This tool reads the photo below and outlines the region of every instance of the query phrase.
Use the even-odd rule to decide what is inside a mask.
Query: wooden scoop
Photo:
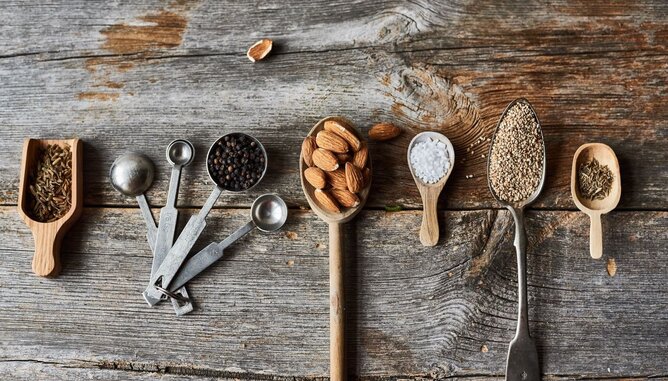
[[[620,199],[621,193],[621,185],[620,170],[617,158],[613,150],[607,145],[600,143],[589,143],[579,147],[574,156],[572,164],[571,187],[571,192],[574,202],[579,209],[589,216],[591,221],[590,232],[590,253],[591,257],[597,259],[602,257],[602,238],[601,215],[612,211],[617,205]],[[613,176],[612,186],[610,192],[604,199],[598,200],[592,200],[582,197],[579,190],[578,183],[578,168],[582,164],[590,161],[595,158],[600,164],[608,166]]]
[[[452,144],[447,137],[439,133],[427,131],[420,133],[413,138],[409,145],[407,152],[407,157],[409,168],[422,198],[423,204],[423,216],[420,234],[420,241],[425,246],[434,246],[438,243],[439,237],[439,227],[437,213],[437,205],[439,196],[443,189],[451,173],[454,166],[455,152]],[[417,176],[411,163],[410,157],[412,148],[418,143],[428,140],[428,139],[437,140],[444,143],[448,152],[450,163],[448,170],[442,178],[433,184],[425,183]]]
[[[358,194],[361,203],[353,208],[347,208],[340,213],[331,212],[323,208],[314,196],[315,188],[305,179],[304,172],[308,167],[300,154],[300,175],[302,187],[307,200],[312,210],[323,220],[329,224],[329,258],[330,280],[330,381],[345,381],[344,330],[344,310],[343,267],[341,224],[349,221],[361,210],[367,199],[371,184],[371,179]],[[309,136],[314,136],[323,129],[325,121],[332,120],[349,127],[362,142],[363,138],[351,122],[344,118],[332,116],[322,119],[309,131]],[[367,165],[371,170],[371,160],[369,156]]]
[[[61,140],[50,140],[26,139],[24,143],[19,188],[18,211],[20,216],[32,231],[35,243],[35,252],[32,264],[33,272],[40,276],[56,276],[60,271],[60,248],[63,237],[67,231],[81,215],[83,204],[83,173],[82,169],[83,159],[82,154],[83,144],[79,139]],[[70,210],[58,220],[44,223],[34,220],[28,210],[28,198],[31,197],[29,187],[31,181],[30,177],[39,159],[40,151],[53,144],[62,146],[69,145],[72,153],[71,206]]]

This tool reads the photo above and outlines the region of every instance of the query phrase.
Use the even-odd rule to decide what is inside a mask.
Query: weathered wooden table
[[[328,376],[328,281],[327,226],[307,210],[297,174],[300,140],[320,117],[336,114],[348,116],[365,131],[375,122],[390,121],[404,128],[403,136],[391,142],[370,145],[375,168],[373,194],[364,212],[347,227],[347,350],[350,377],[367,380],[500,379],[504,375],[507,346],[514,334],[516,314],[516,269],[511,218],[492,199],[486,184],[486,142],[507,102],[526,96],[539,112],[547,145],[547,188],[528,214],[530,327],[538,345],[543,372],[548,379],[668,377],[668,263],[668,107],[668,4],[664,1],[633,2],[555,1],[548,4],[508,2],[335,2],[321,1],[236,3],[141,0],[130,3],[74,1],[58,3],[23,1],[1,3],[0,37],[0,252],[0,379],[7,380],[141,379],[312,380]],[[249,203],[261,192],[280,192],[292,210],[285,231],[271,236],[254,232],[230,249],[224,260],[189,285],[197,310],[187,317],[176,318],[168,305],[150,309],[139,295],[147,283],[151,257],[136,204],[113,191],[106,177],[113,159],[128,149],[143,151],[155,161],[159,174],[147,197],[156,210],[164,203],[169,172],[163,150],[172,138],[189,138],[198,149],[194,165],[184,170],[180,204],[184,219],[202,205],[212,187],[204,167],[204,154],[212,140],[229,131],[248,131],[265,143],[271,157],[270,172],[259,188],[246,194],[223,194],[197,247],[226,236],[247,219]],[[25,137],[74,137],[85,139],[86,206],[84,216],[68,236],[63,248],[64,269],[57,279],[42,279],[31,274],[32,237],[16,212],[21,143]],[[605,141],[618,153],[624,189],[618,209],[604,217],[604,258],[594,261],[588,254],[588,218],[572,204],[569,188],[571,159],[579,144]],[[455,170],[441,198],[441,244],[432,248],[421,247],[418,237],[421,204],[405,162],[406,145],[416,132],[428,129],[440,130],[455,143],[457,159]],[[245,57],[246,48],[263,36],[275,39],[275,50],[267,61],[253,64]],[[385,212],[386,205],[403,205],[402,212]],[[617,275],[608,275],[607,264],[616,261]]]

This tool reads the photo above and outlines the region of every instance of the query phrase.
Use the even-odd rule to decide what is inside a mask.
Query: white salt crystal
[[[428,140],[415,144],[411,150],[410,155],[410,164],[416,176],[426,183],[433,184],[439,181],[448,172],[450,165],[450,157],[446,146],[443,142],[429,138]]]

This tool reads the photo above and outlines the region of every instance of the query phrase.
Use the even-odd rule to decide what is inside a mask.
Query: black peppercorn
[[[247,135],[239,133],[235,133],[226,135],[214,144],[215,149],[210,150],[207,160],[209,173],[217,184],[227,190],[240,191],[248,189],[257,183],[260,179],[266,167],[266,159],[261,146],[255,139]]]

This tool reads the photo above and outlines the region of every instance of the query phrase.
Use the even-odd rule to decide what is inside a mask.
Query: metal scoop
[[[514,244],[516,248],[517,258],[519,311],[518,312],[518,323],[515,338],[510,342],[507,362],[506,381],[529,381],[541,379],[537,352],[535,344],[529,333],[528,316],[526,257],[526,239],[524,223],[524,208],[535,200],[542,190],[545,179],[546,166],[545,147],[539,120],[534,110],[526,99],[521,98],[513,101],[505,109],[497,125],[488,156],[487,170],[488,174],[488,186],[495,199],[510,211],[513,216],[516,230]],[[509,203],[501,200],[494,190],[490,177],[490,165],[492,153],[499,127],[508,112],[515,104],[520,102],[525,103],[529,108],[538,125],[543,154],[541,179],[534,191],[527,199],[514,203]]]
[[[126,196],[135,197],[138,203],[147,228],[147,239],[152,252],[154,248],[157,234],[157,228],[146,199],[144,193],[152,184],[154,177],[154,167],[149,158],[142,154],[135,152],[128,152],[118,157],[111,166],[109,177],[112,185],[117,191]]]
[[[212,243],[190,258],[182,267],[179,273],[172,281],[170,287],[171,290],[177,290],[210,266],[223,257],[224,250],[229,246],[256,228],[264,232],[272,232],[281,228],[286,221],[288,213],[288,209],[283,199],[277,195],[273,194],[265,194],[258,197],[253,203],[251,207],[251,220],[233,233],[223,241]]]
[[[179,236],[177,240],[169,251],[163,262],[151,278],[149,285],[143,294],[146,301],[152,306],[158,303],[165,295],[164,290],[171,289],[170,283],[188,254],[201,234],[206,225],[206,217],[223,191],[222,185],[218,183],[215,176],[211,173],[209,166],[207,166],[207,171],[211,179],[216,185],[202,208],[197,215],[191,217]],[[259,179],[250,187],[242,191],[251,189],[260,182],[266,173],[267,163],[267,157],[265,149],[258,140],[248,135],[242,134],[254,140],[261,149],[265,159],[263,172]],[[206,155],[208,160],[213,149],[215,149],[218,142],[223,140],[225,135],[214,142]],[[240,135],[240,133],[233,133]]]
[[[178,215],[178,211],[175,206],[178,193],[181,174],[181,169],[191,163],[194,157],[194,148],[190,142],[186,140],[181,139],[172,141],[167,147],[166,152],[167,161],[172,165],[167,201],[165,205],[160,211],[160,215],[153,258],[151,273],[151,279],[161,264],[174,243],[174,239]],[[188,295],[186,289],[185,288],[175,291],[179,298],[172,298],[172,303],[177,313],[182,310],[186,313],[192,311],[192,305],[188,300]]]

